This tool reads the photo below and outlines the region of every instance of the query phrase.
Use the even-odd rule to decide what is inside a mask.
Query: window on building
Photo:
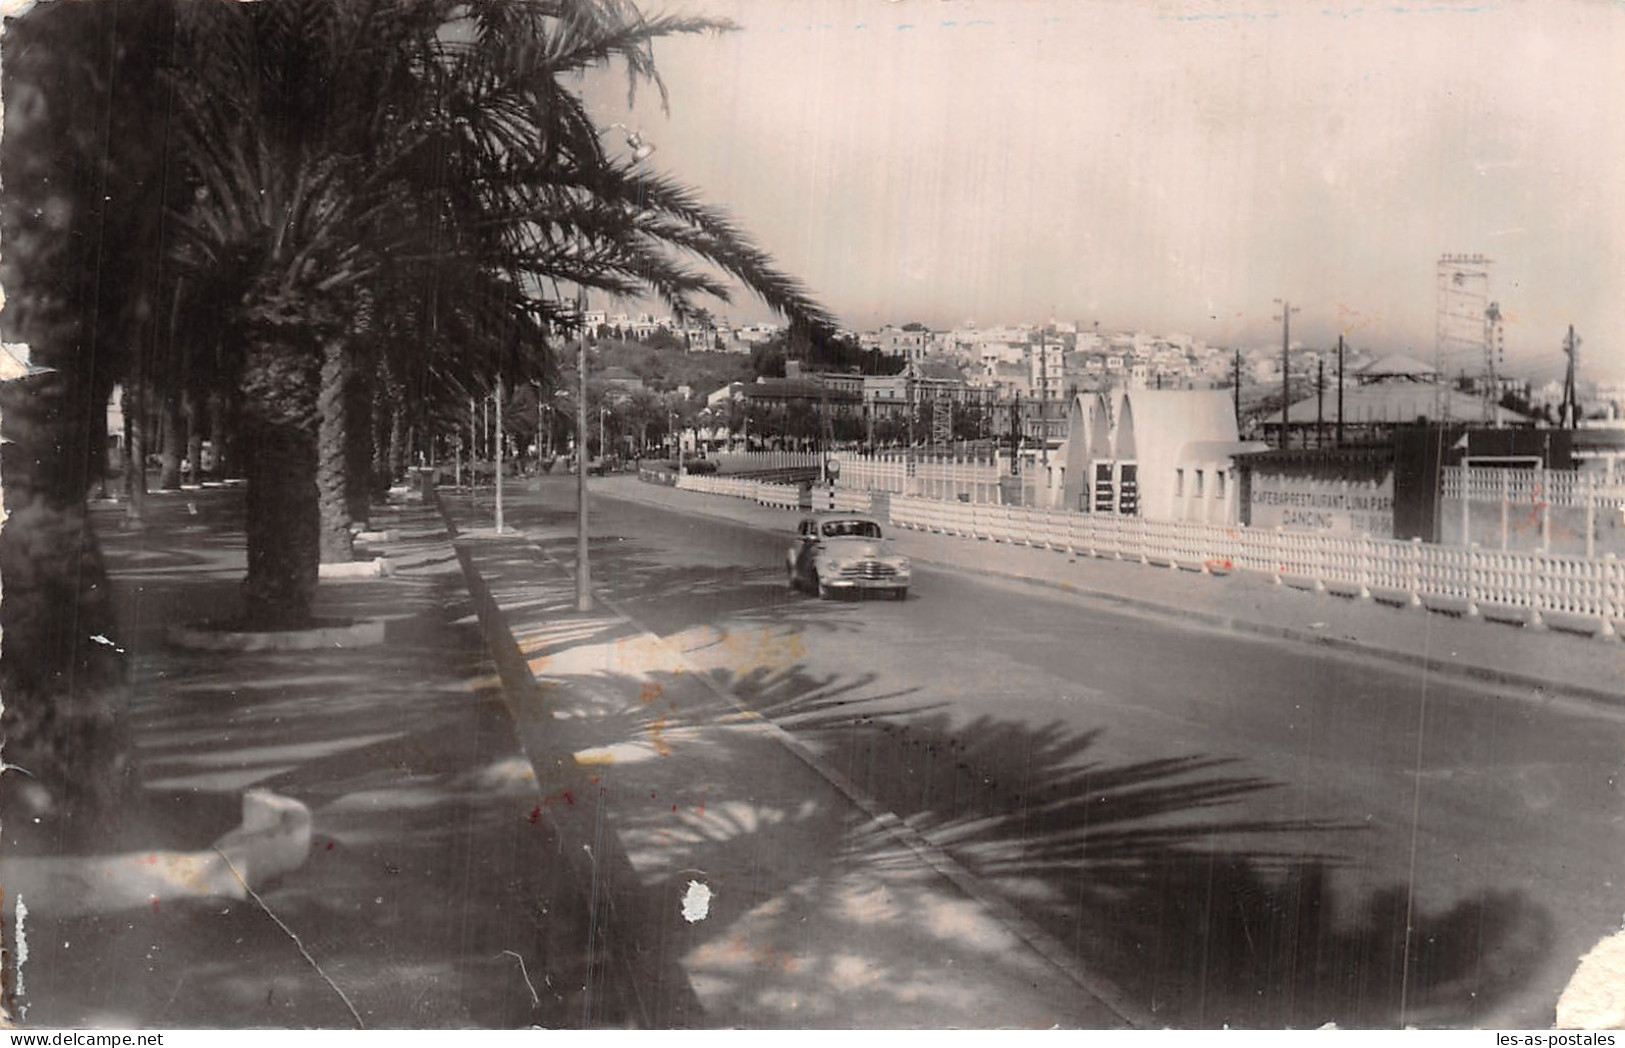
[[[1120,488],[1118,502],[1118,513],[1127,516],[1137,516],[1139,511],[1138,492],[1137,463],[1125,463],[1120,466],[1119,473]]]
[[[1175,497],[1183,497],[1185,493],[1185,470],[1182,468],[1176,468],[1176,474]]]
[[[1199,499],[1204,497],[1204,470],[1198,468],[1195,472],[1194,497]]]
[[[1214,497],[1219,500],[1225,499],[1226,495],[1226,471],[1219,470],[1215,472],[1215,478]]]
[[[1115,486],[1113,482],[1113,466],[1108,462],[1096,463],[1095,472],[1095,512],[1112,513],[1115,507]]]

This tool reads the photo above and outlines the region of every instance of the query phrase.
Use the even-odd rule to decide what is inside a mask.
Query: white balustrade
[[[1444,499],[1494,503],[1506,502],[1523,505],[1583,508],[1588,505],[1606,508],[1625,508],[1625,478],[1598,471],[1557,470],[1533,468],[1508,469],[1477,467],[1444,467],[1442,471],[1441,494]]]
[[[1445,546],[1403,540],[1136,518],[937,499],[894,493],[890,501],[890,521],[897,526],[999,542],[1023,544],[1094,557],[1111,557],[1199,570],[1241,570],[1270,575],[1279,580],[1405,604],[1425,603],[1435,608],[1541,624],[1551,616],[1593,626],[1610,638],[1625,626],[1625,563],[1611,554],[1600,558]],[[677,481],[680,489],[752,499],[765,505],[795,508],[802,504],[802,488],[725,477],[685,475]],[[867,512],[871,507],[870,491],[839,487],[813,488],[814,507]]]

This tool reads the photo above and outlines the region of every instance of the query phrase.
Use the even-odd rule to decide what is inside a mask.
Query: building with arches
[[[1068,438],[1060,454],[1062,468],[1061,485],[1065,509],[1154,519],[1234,523],[1240,518],[1234,459],[1237,454],[1266,448],[1262,442],[1240,440],[1231,395],[1222,391],[1162,390],[1119,390],[1075,396],[1070,406]]]

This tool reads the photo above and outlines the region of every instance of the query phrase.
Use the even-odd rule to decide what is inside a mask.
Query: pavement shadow
[[[204,849],[236,822],[242,789],[261,786],[303,802],[314,815],[314,849],[302,868],[260,887],[257,898],[196,897],[66,920],[35,911],[28,922],[37,944],[28,969],[28,1023],[61,1026],[481,1028],[626,1024],[620,989],[596,975],[588,888],[557,860],[561,841],[538,813],[538,790],[444,534],[418,527],[396,547],[418,574],[322,587],[321,607],[390,620],[384,645],[365,649],[248,653],[178,652],[161,641],[167,623],[235,613],[240,575],[240,494],[205,492],[193,511],[181,502],[157,506],[144,529],[116,535],[110,559],[132,677],[131,703],[123,715],[137,744],[139,790],[114,839],[97,842],[98,853]],[[180,533],[196,516],[214,531],[207,544]]]
[[[1368,873],[1347,870],[1330,837],[1356,828],[1316,819],[1259,819],[1235,812],[1242,803],[1277,786],[1233,761],[1194,754],[1134,763],[1112,763],[1102,732],[1003,722],[988,716],[957,725],[941,714],[868,721],[845,710],[793,720],[796,733],[842,755],[840,766],[859,788],[1001,891],[1033,919],[1067,941],[1092,970],[1106,976],[1162,1024],[1184,1027],[1305,1028],[1331,1023],[1358,1028],[1480,1025],[1502,995],[1518,986],[1545,955],[1552,937],[1550,915],[1520,891],[1485,891],[1439,912],[1415,910],[1403,883],[1364,887]],[[763,712],[795,714],[794,700]]]
[[[784,726],[873,803],[900,818],[1056,939],[1156,1025],[1191,1028],[1474,1026],[1543,960],[1552,935],[1548,912],[1519,891],[1482,891],[1435,913],[1419,908],[1401,883],[1372,885],[1330,848],[1331,837],[1357,828],[1313,818],[1259,818],[1247,814],[1247,802],[1277,788],[1236,762],[1195,753],[1139,762],[1112,762],[1102,733],[984,718],[956,724],[929,695],[871,693],[872,679],[819,677],[795,666],[710,674],[709,699],[688,688],[682,703],[638,700],[586,724],[562,726],[554,741],[564,746],[662,743],[679,748],[702,727],[737,722],[740,710],[727,696]],[[842,963],[871,974],[845,989],[877,1002],[910,1000],[955,947],[945,939],[936,958],[851,958],[848,950],[811,946],[792,928],[797,913],[837,913],[861,922],[942,920],[892,896],[854,907],[855,862],[908,879],[928,875],[927,862],[855,807],[839,816],[773,794],[728,792],[730,783],[760,783],[761,739],[726,731],[704,733],[706,781],[701,813],[675,805],[645,817],[617,813],[624,838],[660,852],[654,897],[671,906],[694,870],[729,884],[731,898],[704,924],[680,929],[660,947],[700,959],[745,951],[734,971],[745,993],[775,960],[821,969],[825,985]],[[564,677],[561,690],[658,697],[679,694],[685,675],[656,673]]]
[[[857,632],[864,626],[840,611],[840,605],[812,600],[789,591],[779,549],[765,566],[760,555],[744,555],[738,564],[696,565],[674,560],[670,551],[615,535],[597,535],[588,542],[595,589],[636,617],[658,616],[659,632],[668,633],[725,619],[747,623],[794,624],[800,629]],[[576,549],[571,511],[527,502],[513,510],[514,525],[532,531],[524,542],[559,564],[573,565]]]
[[[549,677],[547,691],[600,696],[589,719],[555,723],[544,740],[563,767],[572,748],[629,749],[658,759],[703,736],[705,770],[684,783],[667,783],[652,769],[639,774],[681,794],[669,810],[644,804],[645,814],[607,804],[638,867],[661,871],[644,905],[672,908],[695,871],[729,881],[708,922],[674,927],[650,910],[662,954],[735,959],[720,969],[741,996],[768,993],[761,969],[797,965],[820,972],[818,989],[880,1006],[916,1003],[943,962],[977,963],[945,939],[928,960],[889,953],[865,957],[805,939],[793,926],[797,914],[819,910],[910,929],[942,918],[853,879],[859,864],[906,878],[928,876],[925,861],[853,805],[842,815],[796,803],[760,772],[769,755],[756,736],[704,728],[735,723],[740,712],[728,695],[789,730],[860,793],[899,818],[1055,938],[1153,1024],[1191,1028],[1474,1026],[1493,1021],[1497,1005],[1545,962],[1554,935],[1549,911],[1522,892],[1491,888],[1461,891],[1446,905],[1430,909],[1404,882],[1384,881],[1335,846],[1362,829],[1313,817],[1274,818],[1276,783],[1237,762],[1198,752],[1136,762],[1112,761],[1103,733],[989,717],[955,722],[946,702],[918,692],[876,695],[872,675],[816,676],[790,658],[707,673],[708,695],[688,686],[693,675],[646,669]],[[720,605],[732,621],[756,619],[802,628],[839,613],[817,602],[776,600],[768,586],[741,586],[737,567],[726,570],[728,590],[709,604],[718,570],[683,567],[630,543],[607,540],[592,551],[612,594],[631,609],[670,605],[683,620],[659,622],[662,634],[714,622]],[[795,1002],[808,1020],[843,1025],[841,1014],[819,1013],[812,984]],[[615,789],[591,779],[576,788],[576,800]],[[573,544],[561,537],[553,550],[560,564],[573,559]],[[854,892],[875,895],[874,906],[853,905]]]

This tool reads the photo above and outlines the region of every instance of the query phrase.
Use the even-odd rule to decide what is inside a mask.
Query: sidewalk
[[[448,498],[446,510],[460,532],[456,543],[483,614],[543,796],[542,808],[602,906],[596,932],[609,959],[605,975],[635,988],[638,1024],[656,1028],[1113,1028],[1135,1024],[1136,1015],[1104,1002],[1111,992],[1047,946],[1047,938],[985,893],[953,863],[905,826],[868,802],[784,731],[755,714],[611,603],[584,614],[575,610],[572,568],[543,549],[571,534],[563,514],[524,535],[492,532],[488,507]]]
[[[895,528],[890,532],[901,551],[925,566],[1035,584],[1118,605],[1128,611],[1177,617],[1205,627],[1329,646],[1345,652],[1405,664],[1424,672],[1472,679],[1542,701],[1563,698],[1625,709],[1625,643],[1554,630],[1538,630],[1274,585],[1271,579],[1245,572],[1215,576],[981,540]],[[791,529],[796,514],[733,498],[700,494],[618,477],[595,484],[594,492],[769,529]],[[929,575],[915,588],[926,591]]]
[[[27,897],[27,955],[18,977],[23,1024],[34,1027],[389,1028],[622,1025],[627,1017],[616,991],[590,968],[591,916],[584,887],[561,874],[558,839],[538,814],[541,799],[473,617],[454,551],[437,510],[409,504],[377,508],[371,524],[396,536],[373,550],[392,558],[394,577],[320,584],[317,614],[384,621],[381,646],[313,651],[225,653],[182,651],[164,643],[167,625],[235,615],[243,573],[242,488],[212,488],[153,495],[146,529],[124,531],[120,506],[93,510],[112,575],[122,633],[110,640],[130,653],[130,719],[140,785],[119,841],[106,842],[105,855],[62,857],[49,839],[22,840],[7,826],[8,862],[40,857],[90,868],[115,862],[164,870],[183,852],[204,855],[238,821],[243,790],[266,789],[309,810],[309,846],[301,864],[240,897],[186,885],[185,878],[155,879],[150,897],[70,913],[84,898],[75,889]]]

